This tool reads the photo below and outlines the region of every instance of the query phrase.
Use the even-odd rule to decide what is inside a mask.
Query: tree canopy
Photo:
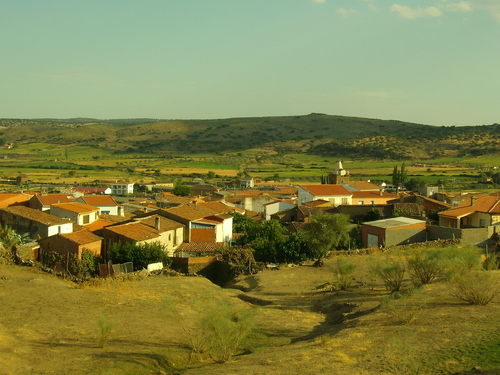
[[[330,251],[348,246],[350,238],[349,235],[349,227],[350,219],[348,215],[342,214],[329,214],[321,211],[311,217],[310,221],[304,225],[304,229],[307,235],[310,248],[317,257],[316,266],[323,266],[323,259]]]

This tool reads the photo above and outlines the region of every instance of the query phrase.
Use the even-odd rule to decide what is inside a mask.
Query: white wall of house
[[[133,194],[133,190],[134,184],[111,184],[110,187],[112,191],[112,194],[121,195]]]
[[[172,256],[177,248],[183,243],[184,233],[184,227],[174,229],[160,233],[160,237],[155,239],[157,241],[159,241],[165,246],[167,251],[167,255]],[[152,241],[150,242],[156,242]]]
[[[272,203],[264,205],[264,210],[265,220],[270,220],[271,216],[272,215],[276,213],[296,207],[294,204],[291,204],[287,202],[279,201],[277,201]]]
[[[97,220],[99,216],[99,209],[95,209],[97,210],[85,213],[79,213],[72,211],[66,210],[55,206],[51,206],[50,213],[55,216],[68,219],[79,225],[84,225],[89,224]]]
[[[113,215],[119,215],[118,208],[118,206],[98,206],[100,213],[103,213]]]
[[[309,192],[302,187],[300,186],[298,186],[298,205],[300,206],[307,202],[313,201],[314,199],[314,195]]]
[[[275,200],[269,197],[247,197],[243,199],[243,204],[237,205],[235,206],[237,207],[246,210],[248,210],[260,213],[264,212],[264,205],[266,204],[274,201]]]
[[[64,224],[54,225],[47,228],[48,236],[46,237],[49,237],[55,235],[59,233],[63,234],[68,233],[72,233],[73,231],[73,223],[66,223]]]
[[[331,206],[346,205],[352,205],[352,195],[334,195],[336,196],[328,195],[320,195],[316,196],[312,194],[303,188],[299,186],[298,189],[298,205],[302,205],[306,202],[317,200],[324,200],[330,202]]]
[[[230,218],[224,219],[223,224],[222,222],[223,237],[221,241],[216,241],[219,242],[224,242],[228,243],[232,240],[232,236],[233,230],[232,231],[233,225],[233,219],[232,217]]]

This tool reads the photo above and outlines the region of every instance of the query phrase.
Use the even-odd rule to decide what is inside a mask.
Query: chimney
[[[124,213],[123,206],[118,206],[117,208],[117,212],[118,216],[124,216]]]
[[[475,205],[475,201],[476,199],[473,195],[471,198],[471,206],[474,206]]]
[[[160,219],[159,217],[155,217],[155,228],[156,230],[160,230]]]
[[[383,196],[383,191],[381,188],[379,191],[380,196]]]

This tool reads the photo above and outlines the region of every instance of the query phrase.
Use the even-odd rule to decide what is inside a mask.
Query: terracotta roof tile
[[[85,229],[75,232],[63,234],[58,234],[62,237],[66,238],[71,241],[80,245],[82,245],[102,240],[102,237],[96,235],[90,231]]]
[[[64,203],[52,204],[51,206],[66,210],[71,212],[82,213],[98,211],[98,208],[93,206],[76,202],[70,202],[68,203]]]
[[[185,225],[176,221],[166,218],[160,215],[153,215],[145,217],[139,218],[135,218],[134,220],[142,223],[152,228],[156,228],[156,221],[157,217],[160,220],[159,225],[159,232],[163,232],[185,227]]]
[[[487,196],[482,196],[475,199],[473,204],[471,204],[473,200],[469,201],[469,205],[465,206],[461,206],[456,208],[452,208],[448,210],[440,212],[437,214],[447,217],[455,217],[457,218],[476,212],[492,214],[500,214],[500,200],[494,195],[489,195]]]
[[[62,224],[73,223],[69,220],[60,218],[42,211],[23,206],[18,205],[4,208],[3,211],[22,217],[29,220],[35,221],[47,226],[62,225]]]
[[[84,225],[84,227],[88,229],[89,231],[94,232],[98,230],[108,226],[113,225],[113,222],[106,221],[102,220],[97,220],[89,224]]]
[[[94,195],[92,196],[83,196],[79,198],[79,199],[83,200],[85,204],[93,206],[117,206],[116,202],[111,196],[107,195]]]
[[[213,252],[218,249],[222,248],[227,245],[223,242],[192,242],[190,243],[182,243],[176,251],[177,252],[200,253],[209,252]]]
[[[207,212],[205,211],[200,210],[187,205],[183,205],[179,206],[167,209],[165,211],[169,212],[174,215],[184,219],[190,220],[195,220],[200,219],[206,216],[207,216]]]
[[[47,206],[58,203],[63,203],[72,202],[76,200],[73,196],[65,194],[48,194],[46,195],[36,195],[35,198],[39,200],[44,206]]]
[[[355,190],[360,191],[381,190],[382,188],[370,182],[366,181],[349,181],[351,182],[341,184],[347,189],[350,191]]]
[[[221,202],[207,202],[203,203],[197,203],[195,207],[195,208],[206,211],[207,212],[211,214],[223,214],[234,211],[234,207],[229,206]]]
[[[340,185],[327,184],[323,185],[317,184],[319,185],[301,185],[301,187],[307,191],[315,196],[323,196],[344,195],[351,195],[351,193],[344,187]]]
[[[111,232],[123,237],[129,239],[133,241],[142,241],[160,237],[160,232],[153,228],[140,222],[128,222],[128,223],[111,226],[105,228],[102,230]]]

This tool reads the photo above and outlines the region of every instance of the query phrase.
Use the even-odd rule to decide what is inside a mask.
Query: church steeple
[[[328,184],[333,184],[338,185],[349,182],[349,171],[345,170],[343,167],[341,160],[338,160],[335,164],[335,169],[332,174],[331,172],[328,176]]]

